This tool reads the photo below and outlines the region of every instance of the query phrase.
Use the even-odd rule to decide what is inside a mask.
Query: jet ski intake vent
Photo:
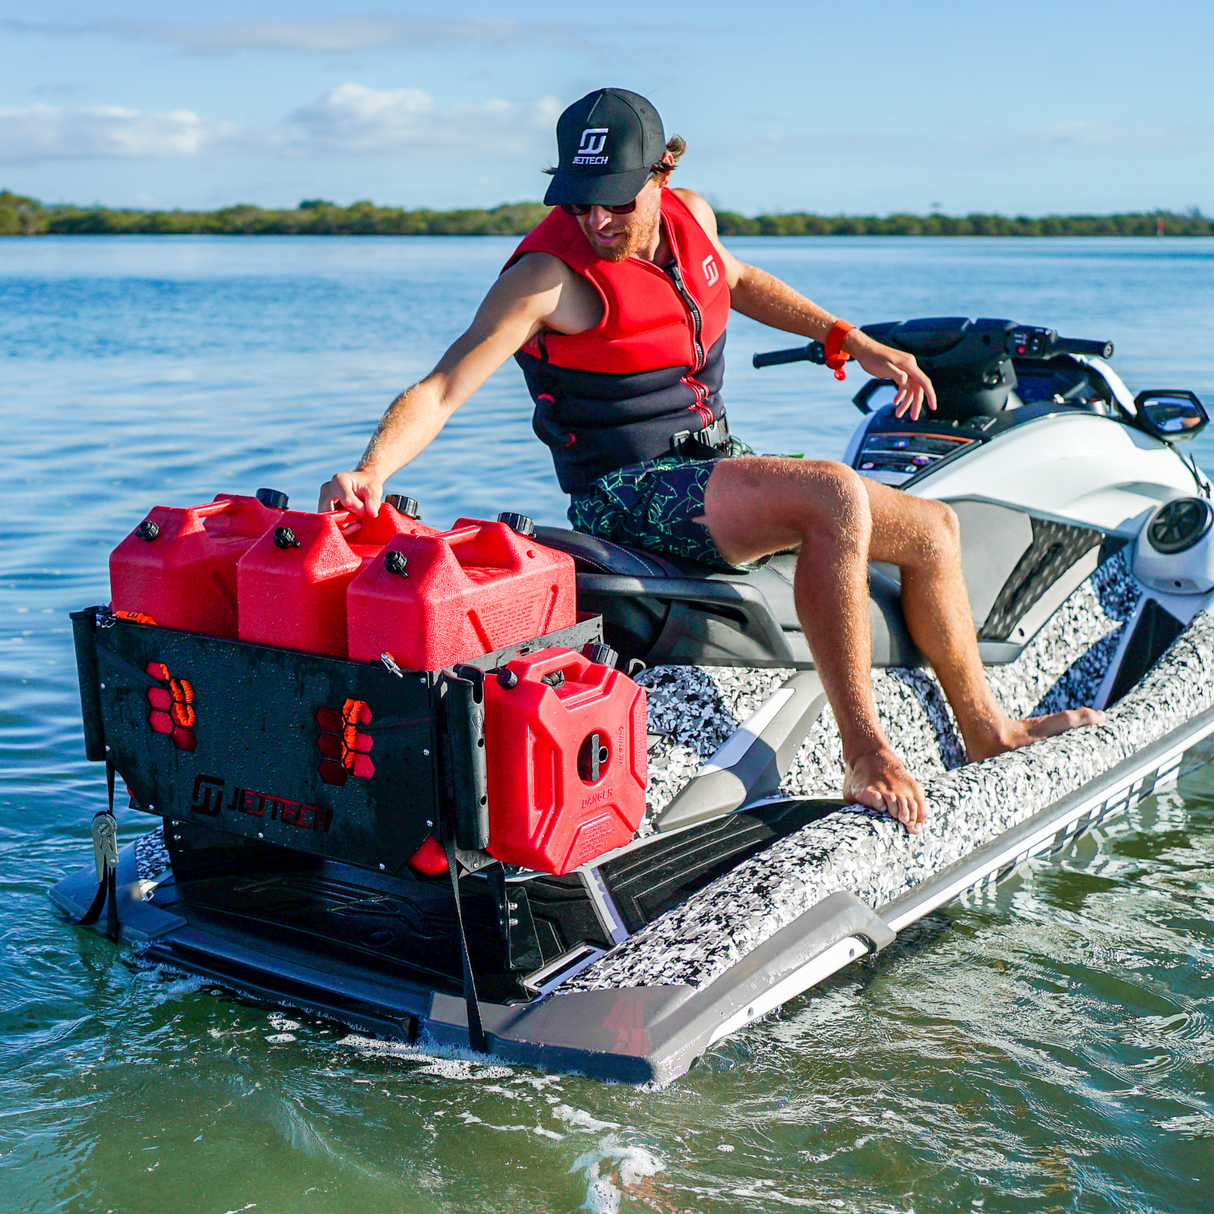
[[[1194,546],[1207,534],[1214,519],[1214,512],[1208,502],[1201,498],[1188,497],[1175,500],[1164,505],[1157,513],[1147,528],[1147,539],[1153,549],[1162,554],[1171,555],[1185,551]]]
[[[1133,570],[1135,575],[1148,586],[1168,594],[1205,594],[1214,588],[1214,546],[1210,543],[1214,527],[1214,509],[1203,497],[1189,496],[1175,499],[1162,505],[1139,533],[1135,547]]]

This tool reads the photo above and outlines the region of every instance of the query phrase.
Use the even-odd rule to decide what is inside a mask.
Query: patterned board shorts
[[[696,561],[721,569],[735,569],[720,553],[703,522],[694,521],[703,515],[706,485],[719,459],[694,460],[671,454],[612,471],[594,481],[589,489],[572,497],[567,516],[574,529],[630,547]],[[753,453],[749,446],[733,438],[729,457]]]

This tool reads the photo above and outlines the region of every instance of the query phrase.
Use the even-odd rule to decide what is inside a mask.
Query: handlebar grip
[[[824,363],[824,348],[822,342],[810,341],[806,346],[757,354],[752,357],[752,365],[756,368],[802,361],[808,361],[819,364]]]
[[[1107,359],[1112,356],[1114,347],[1112,342],[1095,340],[1058,337],[1054,344],[1054,352],[1061,353],[1087,355],[1093,355]]]
[[[808,360],[808,354],[807,347],[799,347],[794,349],[788,349],[755,354],[752,359],[752,365],[756,368]]]

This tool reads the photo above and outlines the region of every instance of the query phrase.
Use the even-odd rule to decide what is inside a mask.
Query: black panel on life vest
[[[586,489],[593,480],[611,470],[671,453],[671,438],[682,431],[696,432],[725,414],[719,391],[723,379],[725,334],[707,353],[707,362],[695,378],[708,393],[702,397],[683,380],[690,368],[676,367],[626,375],[616,375],[558,367],[522,351],[516,356],[536,405],[532,425],[537,436],[551,448],[561,489],[571,493]]]

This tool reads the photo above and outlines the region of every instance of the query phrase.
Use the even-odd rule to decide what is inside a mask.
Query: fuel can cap
[[[533,537],[535,533],[535,523],[529,516],[520,513],[505,511],[498,514],[498,521],[505,524],[517,533],[528,538]]]
[[[414,519],[421,519],[421,510],[419,502],[410,496],[392,493],[385,496],[383,501],[394,508],[400,513]]]

